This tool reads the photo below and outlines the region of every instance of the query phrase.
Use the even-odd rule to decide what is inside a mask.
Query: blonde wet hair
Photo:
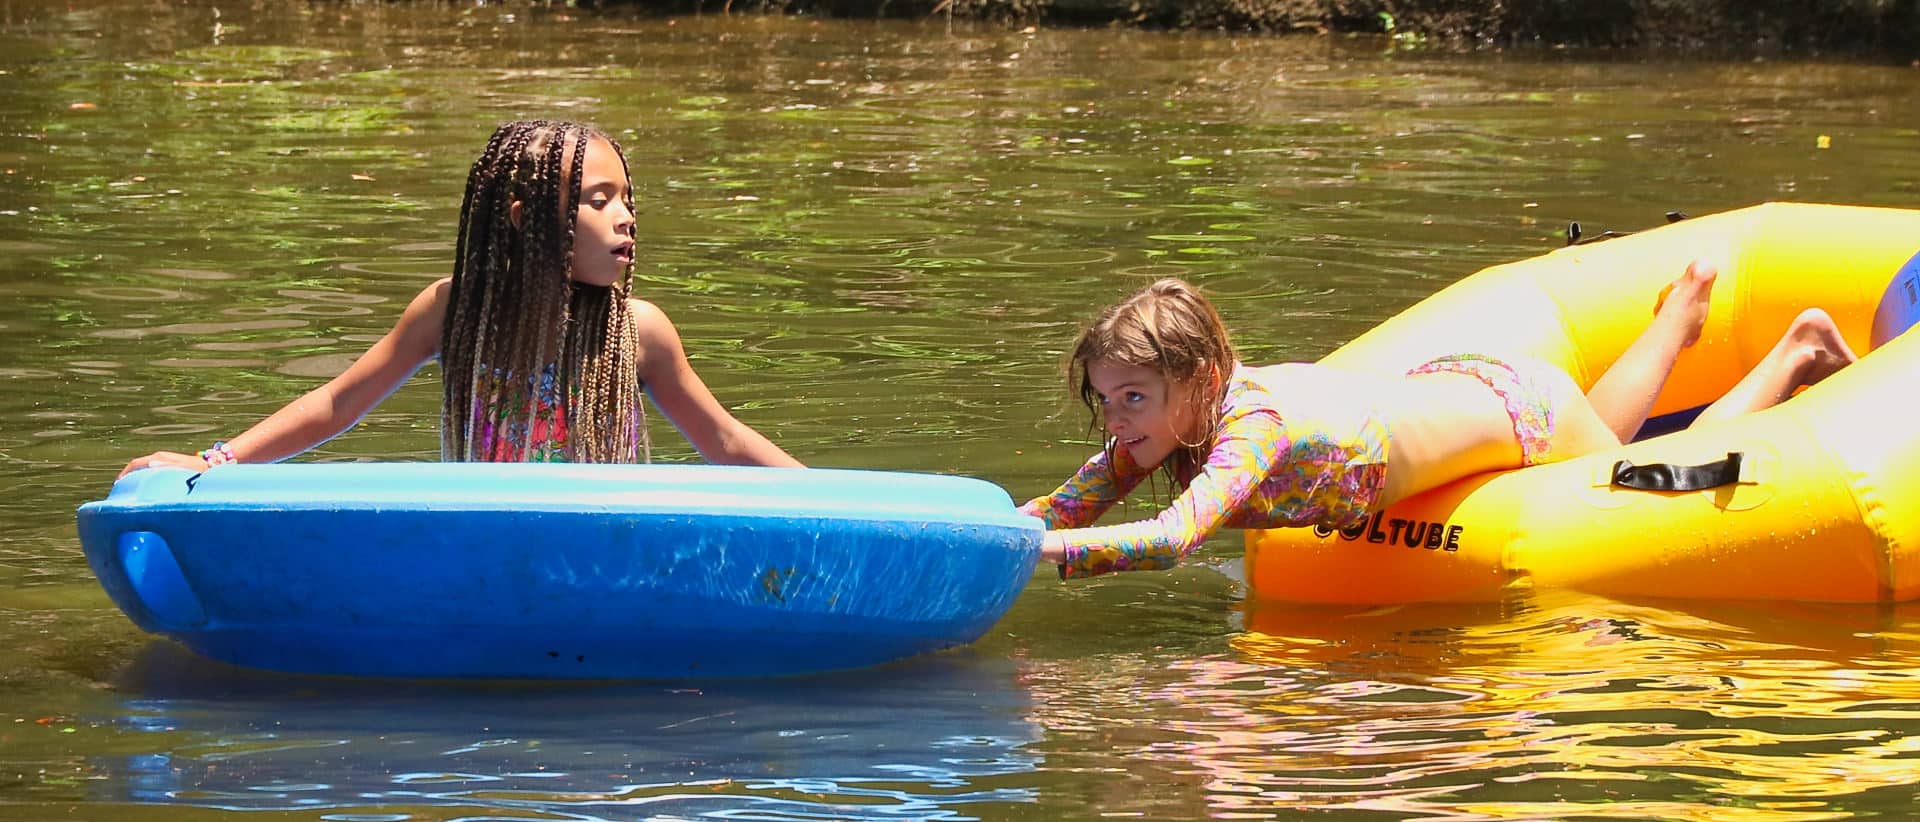
[[[1220,408],[1236,357],[1227,329],[1210,300],[1197,287],[1177,278],[1165,278],[1152,283],[1103,311],[1081,332],[1068,352],[1067,367],[1069,387],[1089,409],[1093,429],[1101,428],[1100,395],[1091,382],[1087,367],[1096,361],[1151,369],[1167,380],[1173,392],[1168,400],[1192,402],[1204,426],[1196,442],[1182,441],[1182,445],[1163,465],[1172,483],[1179,484],[1203,464],[1220,420]],[[1107,438],[1106,446],[1112,458],[1113,440]]]

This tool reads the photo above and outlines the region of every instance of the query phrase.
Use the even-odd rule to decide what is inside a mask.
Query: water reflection
[[[113,688],[126,695],[111,723],[126,733],[91,764],[90,799],[260,810],[326,809],[443,817],[434,807],[567,818],[618,819],[751,813],[788,818],[926,818],[980,813],[969,806],[1028,803],[1032,792],[1003,778],[1038,768],[1039,758],[1024,749],[1039,733],[1027,717],[1030,699],[1012,662],[960,653],[942,655],[857,673],[752,682],[593,684],[477,684],[326,679],[265,674],[202,661],[169,643],[155,642],[114,679]]]
[[[1568,595],[1489,605],[1347,609],[1251,604],[1230,653],[1170,662],[1166,673],[1125,670],[1113,700],[1042,712],[1051,733],[1078,737],[1150,712],[1161,731],[1130,750],[1129,759],[1195,785],[1210,815],[1281,819],[1301,809],[1366,811],[1440,818],[1829,818],[1839,807],[1874,807],[1911,788],[1913,751],[1920,748],[1920,677],[1910,642],[1913,610],[1761,604],[1632,604]],[[1053,740],[1070,750],[1081,742]]]
[[[1229,538],[1181,571],[1068,585],[1041,577],[968,660],[878,675],[681,693],[643,687],[363,686],[269,679],[166,660],[102,596],[76,546],[71,517],[134,453],[205,448],[335,374],[387,330],[413,293],[450,270],[461,182],[481,139],[501,119],[561,115],[596,121],[628,148],[646,247],[636,289],[672,315],[702,376],[729,407],[811,464],[973,473],[1025,497],[1051,488],[1087,455],[1085,414],[1060,389],[1059,351],[1096,306],[1162,275],[1194,278],[1214,294],[1249,361],[1311,360],[1473,269],[1553,249],[1573,219],[1592,234],[1780,198],[1920,207],[1915,71],[1905,66],[1699,60],[1693,55],[1560,52],[1405,53],[1377,41],[856,21],[496,4],[353,4],[15,0],[0,12],[0,285],[0,663],[0,799],[29,816],[162,816],[215,807],[308,809],[348,818],[719,816],[1290,817],[1799,819],[1911,814],[1916,759],[1916,614],[1762,604],[1744,607],[1543,597],[1486,609],[1238,612]],[[430,368],[355,429],[305,459],[430,459],[436,455],[439,387]],[[655,430],[658,459],[692,459],[677,436]]]

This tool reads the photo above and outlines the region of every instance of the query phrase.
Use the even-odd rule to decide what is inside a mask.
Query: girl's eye
[[[1138,392],[1129,392],[1126,396],[1126,401],[1131,404],[1137,404],[1141,402],[1145,399],[1144,395]]]

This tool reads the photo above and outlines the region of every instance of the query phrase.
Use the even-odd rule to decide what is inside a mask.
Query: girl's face
[[[609,286],[619,281],[633,262],[635,217],[626,204],[629,194],[624,165],[618,153],[610,143],[597,138],[588,140],[582,170],[581,187],[576,219],[571,277],[574,281],[594,286]]]
[[[1090,362],[1085,369],[1089,383],[1096,392],[1106,433],[1115,438],[1117,447],[1124,448],[1135,463],[1143,467],[1156,467],[1182,446],[1198,441],[1201,410],[1196,407],[1197,392],[1193,387],[1171,382],[1154,369],[1104,360]]]

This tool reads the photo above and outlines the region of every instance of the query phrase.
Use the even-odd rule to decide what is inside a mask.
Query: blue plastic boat
[[[1018,513],[1004,489],[973,478],[894,472],[686,466],[392,463],[232,465],[197,474],[177,469],[147,469],[121,478],[108,498],[79,508],[79,532],[89,563],[111,598],[140,628],[174,638],[201,655],[241,665],[294,672],[413,677],[653,678],[780,675],[864,666],[974,641],[1001,617],[1033,574],[1043,533],[1041,521]]]

